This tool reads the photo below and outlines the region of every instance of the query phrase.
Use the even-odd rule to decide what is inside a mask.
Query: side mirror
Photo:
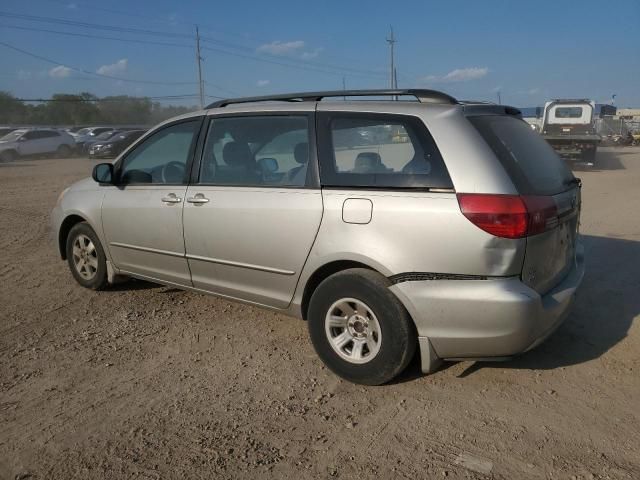
[[[93,180],[100,184],[114,184],[114,168],[113,164],[109,163],[100,163],[95,166],[92,172],[92,176]]]

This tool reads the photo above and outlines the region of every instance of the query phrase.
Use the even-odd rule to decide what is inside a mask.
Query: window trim
[[[278,111],[276,112],[245,112],[214,114],[209,114],[203,124],[201,137],[202,141],[196,153],[196,159],[192,167],[190,181],[190,185],[202,187],[258,188],[281,189],[319,189],[320,185],[318,165],[316,115],[316,113],[311,111]],[[296,117],[306,117],[308,122],[309,152],[309,157],[305,184],[298,186],[294,185],[236,184],[213,183],[209,182],[205,183],[199,183],[200,172],[204,154],[204,147],[208,139],[211,122],[218,119],[245,117],[260,117],[265,116],[273,117],[277,116]]]
[[[435,140],[422,119],[415,115],[380,112],[340,111],[329,110],[318,112],[317,123],[319,158],[319,171],[322,188],[333,189],[383,191],[412,191],[438,193],[450,193],[455,191],[452,181],[442,154]],[[371,120],[376,121],[381,120],[408,125],[414,129],[415,134],[432,143],[441,160],[444,171],[448,180],[448,185],[396,185],[390,186],[365,184],[359,185],[355,183],[341,183],[335,178],[329,178],[343,175],[362,175],[362,177],[376,174],[355,174],[347,172],[337,173],[335,169],[335,152],[330,122],[335,119],[342,119]],[[323,167],[325,171],[325,178],[323,179]]]
[[[162,125],[145,133],[133,142],[127,149],[124,155],[120,156],[114,163],[114,176],[115,178],[114,185],[122,189],[129,187],[154,187],[156,188],[164,186],[187,186],[189,183],[191,168],[194,161],[194,155],[197,149],[197,146],[201,136],[204,116],[200,115],[176,120]],[[127,158],[136,151],[139,146],[152,136],[168,128],[178,125],[179,124],[200,122],[195,131],[195,136],[190,146],[185,167],[185,173],[181,183],[149,183],[137,182],[125,183],[121,182],[122,170]]]

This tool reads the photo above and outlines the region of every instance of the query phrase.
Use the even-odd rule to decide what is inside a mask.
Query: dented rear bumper
[[[543,296],[526,285],[518,277],[492,278],[484,280],[442,280],[408,281],[393,285],[391,289],[403,303],[413,318],[420,338],[421,352],[424,358],[459,359],[489,359],[493,357],[509,357],[530,350],[546,339],[559,326],[569,313],[577,289],[582,281],[585,269],[583,247],[578,243],[574,265],[561,282]],[[428,368],[423,361],[423,371]]]

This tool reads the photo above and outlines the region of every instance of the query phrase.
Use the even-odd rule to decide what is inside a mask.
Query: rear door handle
[[[187,198],[187,202],[194,204],[197,206],[198,205],[204,204],[209,202],[209,199],[205,197],[202,193],[198,193],[191,197]]]
[[[161,198],[161,202],[172,204],[177,203],[179,203],[183,200],[174,193],[170,193],[166,196]]]

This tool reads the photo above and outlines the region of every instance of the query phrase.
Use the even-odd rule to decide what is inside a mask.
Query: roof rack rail
[[[221,108],[232,104],[236,104],[269,101],[288,101],[292,102],[309,101],[319,101],[324,98],[333,97],[353,97],[376,96],[414,96],[422,103],[447,104],[457,104],[458,102],[455,98],[445,93],[439,91],[426,89],[370,89],[368,90],[343,90],[293,93],[261,96],[233,98],[216,101],[207,106],[206,109]]]

